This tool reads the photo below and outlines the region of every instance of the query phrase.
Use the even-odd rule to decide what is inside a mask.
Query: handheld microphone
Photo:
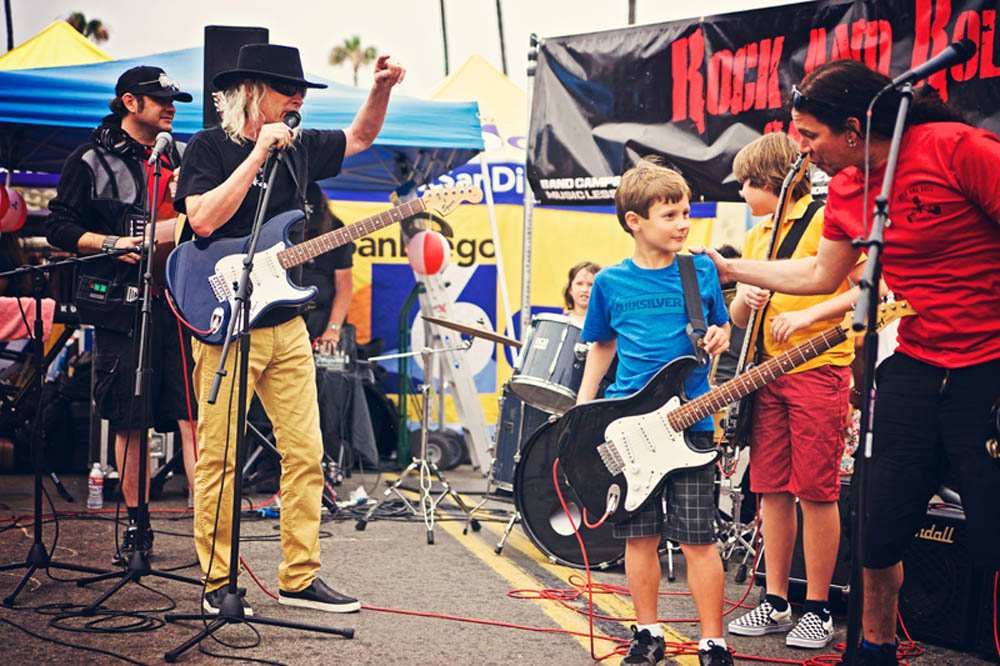
[[[284,114],[283,120],[284,124],[293,130],[297,128],[301,122],[301,115],[296,111],[290,111]]]
[[[169,133],[164,131],[157,134],[150,156],[147,161],[147,165],[152,166],[158,159],[163,152],[169,148],[173,141],[172,135]]]
[[[957,64],[961,64],[972,58],[976,51],[976,45],[970,39],[966,38],[951,44],[931,59],[920,65],[909,70],[894,78],[888,88],[893,88],[922,80],[939,71]]]

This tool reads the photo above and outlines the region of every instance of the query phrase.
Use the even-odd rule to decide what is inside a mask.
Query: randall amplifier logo
[[[955,527],[949,527],[937,528],[936,524],[932,523],[931,525],[917,531],[916,536],[918,538],[930,541],[934,541],[947,544],[955,544]]]

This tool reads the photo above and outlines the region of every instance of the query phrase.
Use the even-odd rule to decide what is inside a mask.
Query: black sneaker
[[[625,658],[620,662],[623,666],[635,664],[650,665],[655,666],[664,658],[665,646],[663,635],[654,637],[646,628],[639,632],[634,624],[631,628],[633,636],[629,645],[629,651]]]
[[[709,649],[705,650],[699,650],[699,660],[700,666],[733,666],[734,662],[732,656],[726,647],[714,644],[712,641],[708,641]]]
[[[852,666],[897,666],[898,662],[896,649],[896,645],[885,645],[876,650],[868,650],[859,648],[856,652],[856,657]],[[837,666],[847,666],[846,656],[837,663]]]
[[[126,566],[132,553],[138,550],[144,551],[148,557],[151,553],[153,545],[153,531],[148,528],[145,532],[146,537],[141,545],[138,543],[139,539],[139,533],[138,526],[130,524],[123,534],[122,541],[119,551],[114,554],[112,558],[112,563],[117,566]]]
[[[221,611],[223,603],[227,590],[227,586],[205,593],[203,599],[202,606],[205,613],[211,615],[218,615]],[[249,603],[245,600],[246,589],[242,587],[237,587],[237,593],[243,608],[243,614],[248,617],[253,617],[253,610]]]
[[[308,587],[298,592],[290,592],[279,589],[279,604],[308,608],[330,612],[341,613],[358,612],[361,607],[360,600],[338,593],[332,589],[320,579],[316,578]]]

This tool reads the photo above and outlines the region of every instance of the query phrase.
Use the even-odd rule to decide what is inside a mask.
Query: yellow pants
[[[320,567],[319,531],[323,482],[321,463],[323,454],[314,365],[305,325],[300,316],[280,325],[252,330],[251,337],[247,396],[256,392],[273,424],[277,448],[281,456],[281,497],[280,530],[283,559],[278,572],[280,590],[296,592],[310,586]],[[194,515],[194,536],[199,561],[210,591],[222,587],[228,580],[230,554],[238,388],[237,343],[231,345],[226,362],[227,374],[224,378],[215,405],[206,402],[223,348],[194,341],[193,350],[195,361],[194,383],[199,403],[199,415],[197,433],[199,454],[195,470]],[[223,491],[219,505],[220,486]]]

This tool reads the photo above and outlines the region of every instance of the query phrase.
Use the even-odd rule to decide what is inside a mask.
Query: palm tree
[[[444,73],[447,77],[449,73],[449,63],[448,44],[445,5],[444,0],[439,0],[441,23],[441,27],[443,43],[444,67]]]
[[[6,19],[7,48],[8,52],[14,48],[13,25],[11,11],[11,0],[4,0],[5,13]]]
[[[628,25],[634,25],[636,18],[636,0],[628,0]]]
[[[500,45],[500,49],[502,68],[504,75],[508,75],[507,61],[505,45],[505,39],[502,14],[501,0],[496,0],[496,8],[498,27]]]
[[[345,39],[342,45],[336,46],[331,50],[329,61],[334,66],[349,62],[352,68],[354,85],[358,87],[358,73],[360,68],[368,65],[377,59],[378,55],[377,47],[371,46],[362,47],[360,36],[356,35]]]
[[[85,36],[97,43],[107,42],[109,38],[109,33],[108,28],[104,25],[102,20],[96,18],[88,20],[83,12],[73,12],[66,20],[72,27]]]

